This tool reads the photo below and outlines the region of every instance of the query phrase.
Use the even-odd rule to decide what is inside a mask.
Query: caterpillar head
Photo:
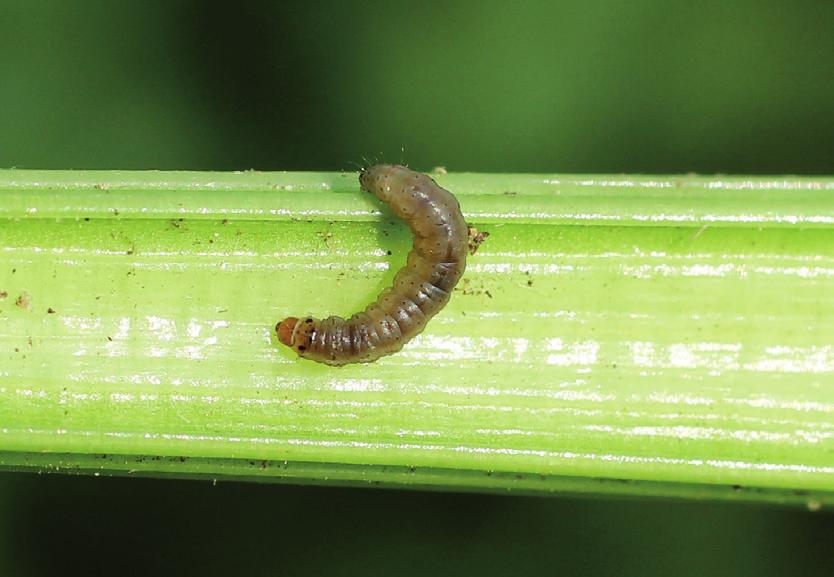
[[[311,317],[300,319],[293,317],[287,317],[276,325],[276,331],[279,341],[286,346],[293,348],[300,356],[304,356],[305,352],[309,349],[315,334],[316,321]]]

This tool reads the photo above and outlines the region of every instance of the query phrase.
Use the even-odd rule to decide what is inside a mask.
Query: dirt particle
[[[47,313],[50,314],[55,314],[56,312],[56,310],[54,308],[50,307],[47,309]]]
[[[26,310],[31,310],[31,303],[32,299],[28,292],[22,292],[15,301],[15,305],[19,308]]]
[[[482,243],[490,236],[490,233],[486,231],[479,231],[477,228],[470,226],[468,230],[469,244],[469,251],[471,255],[474,255],[477,251]]]
[[[489,298],[493,298],[493,296],[488,289],[482,287],[478,288],[471,283],[470,280],[464,277],[459,285],[452,290],[456,291],[460,291],[464,295],[471,296],[480,295],[484,295]]]
[[[3,300],[7,298],[8,296],[8,292],[6,291],[0,291],[0,300]]]

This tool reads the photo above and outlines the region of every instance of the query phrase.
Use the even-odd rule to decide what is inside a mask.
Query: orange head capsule
[[[280,342],[286,346],[291,346],[293,331],[299,319],[295,317],[287,317],[276,325],[276,331]]]

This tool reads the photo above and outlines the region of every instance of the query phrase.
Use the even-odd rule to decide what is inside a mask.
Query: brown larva
[[[392,287],[383,291],[375,302],[346,320],[335,316],[325,319],[288,317],[277,324],[276,330],[281,343],[294,349],[301,357],[332,365],[372,362],[382,356],[399,351],[405,343],[422,331],[428,322],[448,301],[453,289],[464,272],[468,248],[469,232],[456,198],[425,175],[397,165],[376,165],[362,171],[359,178],[362,189],[372,193],[390,206],[395,213],[408,223],[414,236],[413,245],[405,265],[395,276]]]

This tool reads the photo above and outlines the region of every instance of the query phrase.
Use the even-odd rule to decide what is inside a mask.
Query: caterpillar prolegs
[[[294,349],[301,357],[332,365],[372,362],[383,356],[399,351],[404,344],[423,330],[427,323],[448,301],[452,291],[464,272],[469,244],[469,230],[462,215],[457,199],[427,176],[398,165],[374,165],[362,171],[359,178],[362,189],[375,195],[390,206],[395,213],[409,224],[413,235],[413,246],[408,256],[406,265],[396,274],[392,286],[381,293],[376,301],[348,319],[332,316],[325,319],[288,317],[276,324],[276,332],[281,343]]]

